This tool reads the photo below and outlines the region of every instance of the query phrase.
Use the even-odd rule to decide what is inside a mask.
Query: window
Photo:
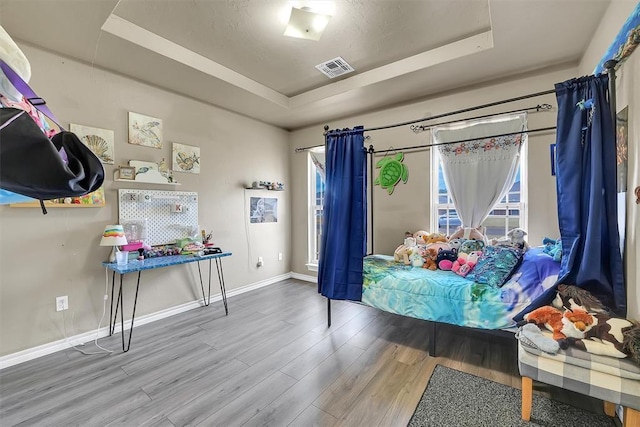
[[[482,225],[485,229],[485,234],[488,239],[503,237],[513,228],[521,228],[526,229],[526,147],[528,143],[524,142],[520,154],[520,164],[514,184],[504,198],[496,205]],[[461,221],[457,214],[444,180],[438,149],[432,149],[432,156],[432,203],[432,210],[431,229],[446,235],[450,235],[461,225]]]
[[[317,271],[322,233],[323,217],[323,210],[325,190],[325,181],[315,162],[319,162],[324,163],[324,147],[314,152],[310,152],[308,157],[309,183],[309,199],[308,197],[309,215],[308,239],[309,245],[308,254],[308,262],[307,267],[311,270]]]

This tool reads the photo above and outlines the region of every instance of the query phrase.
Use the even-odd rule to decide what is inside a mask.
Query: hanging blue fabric
[[[618,314],[626,315],[626,296],[617,222],[616,187],[616,143],[608,96],[608,75],[600,75],[574,79],[555,85],[558,104],[557,131],[557,173],[558,213],[563,255],[558,283],[574,284],[589,291]]]
[[[366,155],[364,144],[363,126],[359,126],[352,130],[334,131],[326,135],[326,185],[323,218],[322,240],[319,257],[318,292],[331,299],[361,300],[363,277],[363,260],[366,250]]]

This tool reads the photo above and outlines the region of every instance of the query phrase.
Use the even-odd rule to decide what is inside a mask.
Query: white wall
[[[234,255],[223,260],[227,289],[230,290],[290,272],[290,191],[259,193],[279,199],[279,216],[277,224],[247,224],[245,214],[250,197],[258,192],[244,191],[243,184],[258,180],[281,181],[289,188],[289,135],[287,131],[172,93],[27,45],[20,44],[33,66],[32,88],[43,97],[65,126],[70,122],[115,130],[115,165],[122,165],[131,159],[159,162],[162,158],[170,159],[172,141],[201,147],[201,175],[175,173],[182,185],[175,190],[199,192],[199,222],[205,229],[214,229],[214,242]],[[107,165],[105,187],[108,206],[94,209],[52,208],[45,217],[39,209],[18,209],[0,205],[0,356],[64,338],[63,313],[55,311],[55,296],[68,295],[70,308],[65,314],[67,335],[94,330],[102,313],[105,273],[100,263],[107,258],[110,249],[98,246],[105,225],[118,222],[117,188],[155,188],[151,185],[112,182],[114,166]],[[197,268],[192,264],[143,272],[136,316],[141,316],[195,300],[202,294],[196,284]],[[165,144],[161,150],[127,144],[127,111],[138,112],[163,119]],[[132,275],[126,279],[125,314],[129,318],[133,299],[134,280]],[[264,256],[265,266],[259,269],[255,267],[258,256]],[[278,252],[284,253],[284,261],[277,261]],[[207,308],[221,311],[221,304]],[[214,277],[213,291],[219,288]]]
[[[573,66],[564,68],[544,71],[445,94],[407,105],[334,121],[327,123],[332,129],[362,125],[372,127],[407,121],[416,118],[435,115],[463,108],[536,92],[553,89],[553,84],[575,76],[576,70]],[[390,254],[402,241],[406,230],[429,229],[430,215],[430,151],[406,154],[404,162],[409,167],[409,180],[407,184],[399,184],[391,197],[379,187],[375,188],[374,214],[375,218],[375,252]],[[529,193],[528,223],[529,243],[539,245],[544,236],[558,237],[555,179],[550,175],[549,145],[555,142],[555,133],[531,134],[528,147]],[[292,237],[293,246],[292,271],[304,274],[309,274],[305,266],[307,259],[307,210],[306,154],[293,154],[291,158],[292,176],[301,177],[292,184]],[[366,144],[373,144],[376,149],[398,148],[429,143],[429,133],[414,134],[407,126],[368,133],[372,137]],[[482,114],[493,113],[532,106],[545,102],[554,106],[553,111],[529,114],[529,129],[556,125],[555,95],[541,97],[476,112]],[[324,144],[322,124],[292,132],[292,148]]]
[[[617,77],[616,81],[617,107],[618,112],[628,106],[629,127],[628,132],[628,170],[626,210],[626,243],[625,247],[626,257],[625,273],[627,290],[628,317],[633,319],[640,320],[640,272],[637,265],[640,258],[640,213],[633,194],[633,189],[640,185],[640,48],[636,50],[617,72]],[[581,62],[579,69],[581,75],[591,74],[628,17],[636,5],[637,1],[619,0],[613,0],[607,10]]]

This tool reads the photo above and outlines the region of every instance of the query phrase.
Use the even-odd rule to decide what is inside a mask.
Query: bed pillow
[[[521,262],[523,253],[516,248],[487,246],[478,263],[467,278],[478,283],[487,284],[493,287],[498,288],[508,281],[510,277],[516,270]]]

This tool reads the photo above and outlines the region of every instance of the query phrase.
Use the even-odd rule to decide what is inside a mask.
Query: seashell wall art
[[[172,167],[173,171],[191,173],[196,174],[200,174],[200,149],[199,147],[176,143],[173,143],[172,158]]]
[[[70,126],[70,131],[76,134],[81,141],[99,158],[102,163],[107,164],[114,164],[114,131],[106,129],[96,128],[72,123]]]

